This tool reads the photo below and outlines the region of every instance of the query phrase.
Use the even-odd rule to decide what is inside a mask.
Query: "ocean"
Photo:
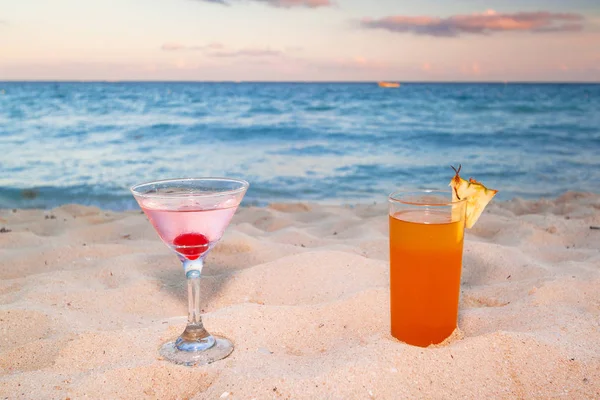
[[[499,191],[496,199],[555,197],[567,191],[600,192],[600,84],[403,83],[399,89],[384,89],[373,83],[227,83],[170,82],[158,83],[0,82],[0,208],[51,208],[71,202],[115,210],[138,209],[128,187],[146,181],[179,177],[225,176],[247,179],[251,185],[243,204],[263,205],[272,202],[315,202],[333,204],[385,202],[388,193],[401,188],[445,188],[453,175],[451,167],[461,164],[464,178],[472,177]]]

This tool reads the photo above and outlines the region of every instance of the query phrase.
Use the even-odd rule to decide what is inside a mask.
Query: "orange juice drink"
[[[394,337],[408,344],[424,347],[433,344],[438,344],[452,334],[457,325],[465,218],[465,203],[461,201],[452,202],[450,192],[428,192],[396,193],[390,196],[389,228],[390,232],[390,286],[391,332]]]

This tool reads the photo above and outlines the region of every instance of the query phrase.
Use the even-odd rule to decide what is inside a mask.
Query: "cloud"
[[[252,1],[265,3],[271,6],[279,8],[290,8],[297,7],[314,8],[325,7],[333,5],[332,0],[249,0]],[[231,5],[235,1],[239,0],[195,0],[205,2],[219,4],[227,6]]]
[[[212,50],[216,50],[224,48],[223,44],[217,43],[212,43],[205,45],[195,45],[189,46],[178,43],[170,42],[169,43],[165,43],[160,47],[164,51],[197,51]]]
[[[415,34],[443,37],[453,37],[463,34],[490,34],[498,32],[514,31],[539,33],[579,31],[583,29],[583,15],[571,13],[554,13],[542,11],[535,12],[499,13],[493,10],[489,10],[485,12],[466,15],[457,15],[444,18],[424,16],[391,16],[378,19],[365,18],[359,23],[363,28],[381,29],[401,33],[411,32]]]

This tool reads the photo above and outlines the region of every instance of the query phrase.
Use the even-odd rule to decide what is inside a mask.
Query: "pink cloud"
[[[542,11],[535,12],[499,13],[493,10],[489,10],[485,12],[468,15],[457,15],[445,18],[424,16],[391,16],[378,19],[364,18],[361,22],[361,26],[365,28],[381,29],[400,33],[411,32],[415,34],[446,37],[453,37],[462,34],[488,34],[499,32],[513,31],[542,33],[547,32],[559,32],[578,31],[582,30],[584,17],[578,14],[570,13],[554,13]]]
[[[250,1],[262,2],[274,7],[283,8],[303,7],[308,8],[315,8],[331,6],[333,3],[329,0],[252,0]],[[232,4],[232,2],[237,0],[198,0],[205,2],[220,4],[228,6]]]

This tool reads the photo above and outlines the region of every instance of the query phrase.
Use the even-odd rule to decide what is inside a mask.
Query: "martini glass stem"
[[[199,351],[207,349],[211,347],[215,344],[215,338],[206,331],[203,325],[200,308],[200,280],[203,263],[203,258],[195,260],[185,260],[184,263],[186,274],[188,289],[188,302],[189,308],[188,319],[188,323],[184,331],[176,341],[176,345],[179,350],[186,351]]]
[[[195,325],[202,325],[202,320],[200,312],[200,278],[201,272],[198,270],[191,270],[186,272],[187,283],[188,287],[188,304],[189,308],[188,317],[188,324]]]

